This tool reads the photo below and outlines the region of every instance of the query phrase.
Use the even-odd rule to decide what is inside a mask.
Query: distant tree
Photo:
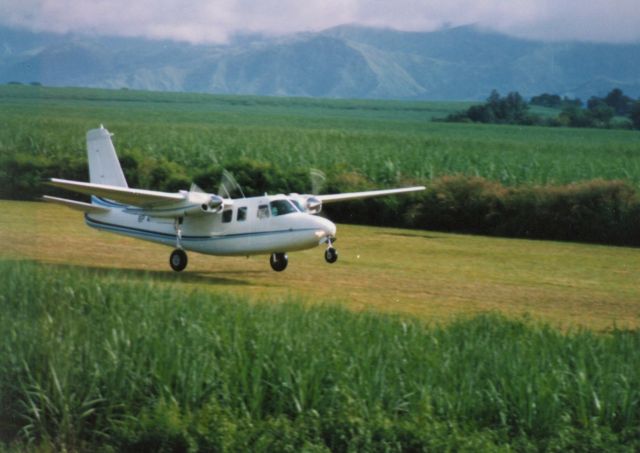
[[[600,105],[604,103],[604,100],[601,98],[596,96],[592,96],[587,100],[587,103],[586,107],[588,110],[592,110],[596,108]]]
[[[570,99],[569,97],[565,96],[562,101],[562,106],[563,108],[568,107],[582,107],[583,104],[580,98]]]
[[[459,112],[448,116],[446,121],[470,121],[484,123],[523,124],[531,124],[535,121],[528,113],[529,107],[527,103],[518,92],[511,92],[505,97],[501,97],[497,91],[493,90],[487,99],[485,104],[472,106],[465,112]]]
[[[8,85],[22,85],[22,82],[16,81],[12,81],[8,82]]]
[[[530,105],[536,105],[545,107],[556,108],[560,108],[562,104],[562,100],[559,95],[552,94],[546,93],[536,96],[532,97],[530,101]]]
[[[640,100],[636,100],[632,105],[630,109],[630,113],[629,116],[632,122],[634,128],[639,129],[640,129]]]
[[[609,92],[603,100],[606,104],[614,110],[615,114],[622,116],[625,116],[629,114],[633,101],[630,97],[626,96],[618,87]]]
[[[486,100],[486,105],[492,109],[497,110],[501,101],[501,97],[499,93],[496,89],[493,89],[490,94],[488,98]]]
[[[30,85],[33,86],[41,86],[43,85],[39,82],[37,81],[34,81],[30,82]]]
[[[597,126],[607,126],[610,122],[614,115],[614,109],[607,104],[602,98],[593,97],[588,100],[587,107],[588,113],[593,119]]]
[[[509,123],[523,124],[526,120],[529,107],[521,95],[517,92],[510,92],[502,101],[500,105],[500,115],[502,120]]]
[[[571,99],[566,96],[562,98],[558,95],[554,94],[544,93],[537,96],[532,97],[529,103],[530,105],[534,105],[552,108],[564,108],[573,106],[580,107],[582,106],[582,102],[579,98]]]
[[[472,106],[467,110],[466,115],[467,118],[474,122],[487,123],[494,123],[496,119],[495,117],[494,110],[486,105],[475,105],[477,106]]]
[[[587,101],[586,108],[582,108],[583,104],[579,98],[572,99],[566,96],[562,98],[558,95],[546,93],[532,97],[530,103],[526,102],[518,92],[510,92],[503,98],[496,89],[492,91],[484,104],[473,106],[466,110],[449,115],[445,120],[453,122],[470,122],[529,125],[534,124],[550,126],[605,128],[614,127],[620,127],[629,128],[629,124],[625,122],[612,123],[615,114],[622,115],[628,115],[634,127],[640,129],[640,100],[635,102],[619,89],[614,89],[604,98],[593,96]],[[541,118],[530,113],[529,104],[553,108],[563,108],[557,118]]]
[[[594,127],[594,121],[591,115],[590,115],[583,109],[579,107],[574,106],[570,106],[563,109],[558,118],[561,125],[571,127]]]

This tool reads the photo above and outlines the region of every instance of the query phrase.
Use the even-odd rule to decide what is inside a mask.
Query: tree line
[[[528,103],[518,92],[511,92],[503,97],[494,89],[484,104],[474,105],[464,111],[456,112],[447,116],[443,121],[452,122],[467,122],[501,124],[533,125],[559,127],[622,128],[629,128],[640,129],[640,99],[635,100],[623,93],[621,89],[615,88],[604,97],[591,96],[585,105],[579,98],[572,99],[554,94],[545,93],[531,98]],[[555,117],[544,117],[531,112],[530,106],[539,106],[560,109],[560,113]],[[627,120],[615,120],[615,117],[623,117]]]
[[[429,187],[423,192],[402,196],[350,202],[338,208],[326,206],[327,216],[338,222],[469,233],[508,237],[578,241],[631,246],[640,246],[640,235],[636,234],[640,221],[640,193],[627,182],[598,180],[559,186],[526,186],[511,188],[482,178],[454,175],[436,178],[430,181],[402,180],[405,185],[424,184]],[[80,157],[60,160],[20,154],[0,156],[0,198],[17,199],[38,199],[43,193],[86,201],[86,197],[43,185],[46,177],[63,175],[69,179],[88,180],[86,161]],[[212,165],[190,174],[187,168],[163,158],[158,159],[135,153],[123,153],[121,160],[124,172],[132,186],[165,191],[184,189],[193,181],[205,190],[215,192],[223,170],[220,165]],[[308,193],[311,189],[307,169],[284,169],[271,163],[242,158],[225,166],[231,171],[248,197],[266,193]],[[326,179],[326,193],[335,193],[370,190],[378,186],[361,173],[335,170]]]

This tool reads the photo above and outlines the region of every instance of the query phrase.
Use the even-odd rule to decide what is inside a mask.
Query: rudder
[[[111,133],[101,125],[100,128],[89,130],[86,135],[90,182],[100,184],[122,187],[128,187],[126,180],[119,162],[117,156],[115,149],[111,140]]]

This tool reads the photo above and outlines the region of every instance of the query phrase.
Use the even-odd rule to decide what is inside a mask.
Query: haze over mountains
[[[17,82],[27,83],[36,82],[51,86],[76,86],[221,93],[346,98],[449,100],[476,100],[486,98],[492,89],[505,93],[518,90],[525,97],[547,92],[585,99],[593,95],[603,96],[616,86],[634,98],[640,97],[640,44],[602,44],[578,42],[551,43],[519,39],[469,26],[419,33],[350,26],[342,26],[315,33],[301,33],[279,38],[249,35],[236,37],[227,45],[196,45],[184,43],[131,38],[93,37],[30,32],[0,27],[0,83]]]

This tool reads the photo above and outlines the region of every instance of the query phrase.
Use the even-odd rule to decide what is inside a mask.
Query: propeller
[[[207,193],[196,184],[192,182],[189,192],[189,199],[200,204],[200,209],[205,212],[217,213],[222,211],[225,205],[224,200],[221,196]]]
[[[227,170],[223,170],[220,183],[218,190],[218,194],[227,198],[232,198],[233,193],[239,192],[242,198],[246,198],[243,192],[241,187],[233,175]]]
[[[326,175],[320,170],[312,168],[310,171],[310,177],[312,192],[312,194],[305,197],[305,202],[304,204],[306,212],[313,214],[319,214],[322,209],[322,201],[314,196],[321,194],[326,184]]]
[[[324,173],[320,170],[312,168],[310,171],[310,178],[312,191],[310,192],[314,195],[321,194],[324,189],[326,182],[326,177]]]
[[[231,173],[226,170],[223,170],[220,183],[218,190],[218,194],[211,194],[205,191],[195,183],[192,183],[188,193],[188,199],[190,203],[198,205],[198,210],[208,213],[219,213],[223,211],[226,206],[233,204],[232,199],[232,194],[239,192],[243,198],[246,198],[240,186]]]
[[[202,189],[197,185],[197,184],[193,182],[189,190],[190,193],[207,193]]]
[[[299,207],[305,212],[312,215],[319,214],[322,208],[322,201],[315,196],[318,195],[323,191],[326,183],[326,176],[321,170],[311,168],[309,174],[311,185],[311,194],[301,194],[293,193],[289,194],[296,202]]]

